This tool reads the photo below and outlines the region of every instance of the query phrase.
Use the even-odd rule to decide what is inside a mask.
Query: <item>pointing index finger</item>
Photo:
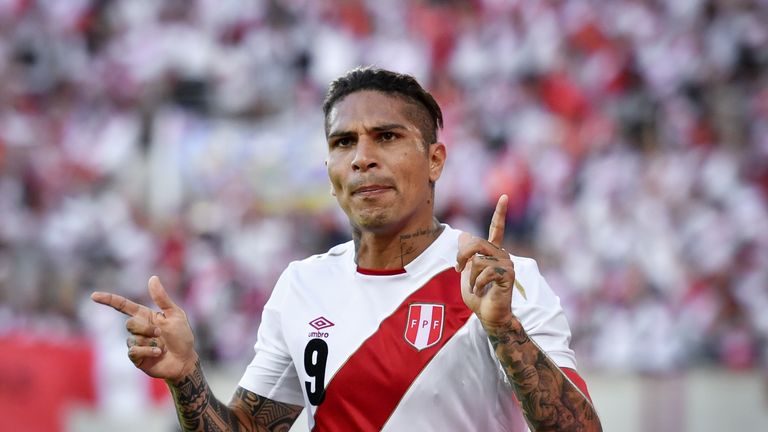
[[[91,299],[97,303],[109,306],[122,313],[129,316],[134,316],[138,314],[142,307],[142,306],[122,296],[116,294],[101,292],[95,292],[91,295]]]
[[[501,247],[504,238],[505,222],[508,204],[508,196],[504,194],[499,197],[490,225],[488,241],[498,247]]]

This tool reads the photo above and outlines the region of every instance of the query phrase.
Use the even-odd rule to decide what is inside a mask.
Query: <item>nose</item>
[[[352,161],[352,167],[354,171],[366,171],[377,166],[377,149],[376,144],[366,137],[360,137],[356,145],[354,158]]]

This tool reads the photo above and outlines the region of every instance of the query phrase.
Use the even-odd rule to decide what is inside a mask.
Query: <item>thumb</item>
[[[176,310],[178,307],[171,299],[168,295],[157,276],[153,276],[149,278],[148,287],[149,293],[153,301],[164,313]]]

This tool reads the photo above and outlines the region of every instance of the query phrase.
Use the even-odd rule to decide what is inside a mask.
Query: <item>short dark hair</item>
[[[326,136],[328,132],[328,116],[334,105],[350,94],[360,91],[367,90],[378,91],[390,95],[396,95],[404,98],[415,105],[419,111],[416,121],[426,145],[437,142],[437,130],[443,127],[442,111],[433,97],[412,76],[372,67],[364,67],[354,69],[333,81],[330,85],[323,104]]]

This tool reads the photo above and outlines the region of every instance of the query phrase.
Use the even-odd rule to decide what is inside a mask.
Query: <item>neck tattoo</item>
[[[425,248],[418,249],[416,246],[421,241],[426,239],[427,243],[427,246],[438,237],[443,230],[443,226],[435,219],[432,220],[432,227],[420,229],[414,232],[400,235],[400,254],[401,266],[404,268],[407,257],[424,250]]]

